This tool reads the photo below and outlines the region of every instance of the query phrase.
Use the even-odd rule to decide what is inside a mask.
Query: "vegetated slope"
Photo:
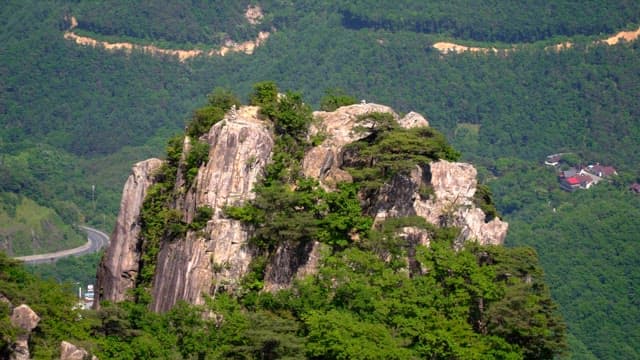
[[[588,35],[613,32],[618,29],[640,20],[640,5],[634,1],[585,1],[581,2],[563,1],[548,2],[536,1],[521,2],[513,1],[428,1],[406,0],[382,3],[368,0],[344,1],[339,6],[339,10],[344,16],[344,25],[351,28],[368,28],[398,31],[411,31],[449,35],[457,38],[481,41],[530,42],[555,36]]]
[[[256,38],[259,31],[269,30],[271,26],[270,18],[254,17],[261,12],[253,6],[251,1],[211,1],[203,0],[188,2],[162,0],[150,2],[146,1],[123,1],[104,3],[82,1],[69,7],[72,14],[78,16],[78,28],[91,31],[103,35],[123,36],[147,40],[166,41],[182,44],[206,44],[212,46],[219,46],[230,39],[240,42]],[[254,18],[246,12],[253,7]]]
[[[531,245],[538,249],[554,298],[558,300],[569,323],[569,328],[599,359],[638,358],[639,351],[634,345],[640,337],[640,331],[637,326],[640,316],[638,305],[640,271],[637,266],[640,250],[636,240],[640,225],[635,219],[640,215],[640,197],[627,190],[627,185],[619,179],[612,184],[602,183],[588,190],[569,193],[559,190],[553,171],[536,164],[518,161],[504,162],[499,178],[491,182],[497,198],[499,208],[510,222],[511,230],[506,241],[513,245]],[[608,339],[606,343],[600,341],[601,336]]]
[[[31,199],[9,192],[0,192],[0,249],[12,256],[19,256],[50,252],[78,246],[86,242],[84,238],[78,231],[73,229],[67,224],[52,210],[38,205]]]

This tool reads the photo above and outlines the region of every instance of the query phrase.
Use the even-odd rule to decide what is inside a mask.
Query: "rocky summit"
[[[186,161],[194,141],[205,142],[209,147],[207,158],[190,177],[183,171],[178,171],[174,192],[178,194],[171,205],[185,224],[194,221],[200,208],[211,208],[210,214],[203,229],[189,229],[177,239],[161,242],[149,291],[152,296],[151,309],[158,312],[167,311],[180,300],[195,304],[204,304],[203,294],[213,295],[222,288],[233,290],[248,271],[257,251],[250,241],[253,229],[240,221],[225,216],[224,207],[241,205],[255,196],[253,190],[263,174],[265,166],[271,161],[275,138],[272,124],[262,119],[259,108],[254,106],[243,106],[238,109],[233,108],[205,134],[198,139],[183,138],[181,161]],[[474,202],[477,185],[475,168],[469,164],[440,160],[391,177],[373,197],[361,199],[375,223],[394,217],[417,216],[436,226],[456,226],[461,230],[457,242],[476,241],[482,244],[502,244],[509,225],[496,217],[487,222],[487,216]],[[335,191],[337,183],[353,181],[345,166],[345,146],[369,136],[372,125],[360,120],[369,113],[388,113],[403,128],[428,127],[429,123],[422,115],[412,112],[402,117],[389,107],[371,102],[340,107],[332,112],[315,112],[310,134],[321,139],[306,151],[301,166],[303,175],[316,179],[325,191]],[[129,296],[127,290],[135,287],[144,250],[140,236],[140,215],[146,193],[164,161],[151,159],[136,164],[124,188],[118,220],[98,272],[98,301],[122,301]],[[264,275],[264,290],[273,291],[290,286],[292,280],[315,272],[321,257],[321,244],[318,240],[305,243],[282,242],[268,257]],[[422,244],[429,244],[428,235],[415,228],[405,228],[402,236]],[[431,189],[429,197],[420,193],[426,188]]]

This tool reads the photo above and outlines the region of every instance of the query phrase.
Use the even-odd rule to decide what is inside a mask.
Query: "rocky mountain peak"
[[[251,227],[225,216],[224,208],[230,205],[237,206],[254,198],[253,189],[270,160],[274,146],[273,125],[260,117],[258,107],[243,106],[238,109],[234,107],[197,141],[208,143],[208,160],[200,165],[193,179],[187,181],[186,175],[179,169],[175,185],[173,209],[180,213],[184,224],[192,223],[201,207],[210,207],[211,215],[203,229],[189,229],[181,237],[160,243],[151,291],[152,298],[151,309],[165,312],[181,299],[198,305],[204,302],[203,294],[214,296],[220,291],[237,289],[242,278],[249,270],[257,251],[249,242],[253,231]],[[436,225],[453,225],[461,228],[460,242],[474,239],[484,244],[500,244],[504,239],[508,225],[497,218],[487,222],[484,212],[475,205],[473,200],[477,185],[476,172],[472,165],[441,160],[426,166],[418,166],[408,174],[396,175],[382,187],[374,198],[366,199],[369,214],[379,222],[386,218],[417,215]],[[352,177],[343,167],[344,146],[371,135],[373,123],[368,123],[364,114],[387,113],[401,126],[407,128],[428,126],[428,121],[421,115],[413,112],[401,117],[388,106],[367,103],[343,106],[332,112],[314,112],[315,121],[310,130],[311,138],[320,139],[319,143],[307,151],[302,162],[302,171],[305,176],[317,179],[327,191],[335,190],[337,182],[352,181]],[[124,300],[126,290],[134,286],[141,254],[138,217],[146,189],[150,186],[152,172],[162,164],[161,160],[153,159],[137,164],[125,187],[118,223],[112,235],[111,243],[98,274],[99,300]],[[264,290],[273,291],[289,286],[294,278],[312,273],[317,269],[323,245],[316,241],[302,244],[282,242],[269,256],[264,275]],[[427,245],[429,241],[427,235],[414,228],[406,228],[403,235],[413,243]],[[195,140],[185,137],[181,162],[187,157]],[[424,196],[424,188],[431,189],[430,196]]]

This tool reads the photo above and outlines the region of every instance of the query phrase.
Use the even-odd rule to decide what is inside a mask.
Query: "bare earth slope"
[[[466,46],[449,42],[437,42],[432,46],[441,53],[445,54],[471,52],[484,53],[482,54],[492,53],[496,53],[500,51],[506,52],[513,51],[514,48],[501,50],[494,47],[476,47]],[[603,43],[609,45],[616,45],[622,40],[628,42],[635,41],[640,35],[640,27],[636,31],[622,31],[608,38],[594,42],[597,44]],[[558,51],[570,48],[574,45],[570,42],[565,42],[554,45],[548,46],[547,45],[546,50],[554,50]]]

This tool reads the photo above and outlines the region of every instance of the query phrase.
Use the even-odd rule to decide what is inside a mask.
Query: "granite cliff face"
[[[313,116],[320,120],[318,125],[311,128],[311,134],[322,134],[327,138],[320,144],[310,149],[305,156],[303,163],[303,171],[306,176],[316,178],[327,188],[332,189],[338,181],[352,181],[351,176],[345,171],[341,169],[342,163],[342,150],[345,145],[364,138],[370,134],[365,129],[371,127],[371,123],[358,123],[358,117],[370,113],[378,112],[392,114],[395,120],[402,126],[408,128],[419,126],[429,126],[428,121],[419,114],[412,112],[401,118],[390,107],[372,103],[368,104],[364,103],[342,107],[333,112],[316,111]],[[359,131],[355,130],[360,127]]]
[[[220,287],[235,287],[237,283],[246,272],[253,256],[252,249],[247,245],[251,230],[245,228],[239,221],[225,218],[223,214],[223,208],[228,205],[238,205],[254,196],[252,190],[265,164],[269,161],[273,144],[272,136],[268,124],[258,118],[258,107],[244,107],[237,111],[231,111],[223,120],[212,127],[208,134],[204,135],[201,139],[210,145],[209,158],[207,163],[201,166],[192,186],[177,202],[177,208],[183,212],[185,222],[191,222],[198,207],[207,206],[213,208],[213,214],[203,231],[188,231],[185,239],[164,243],[160,250],[153,286],[153,299],[152,308],[156,311],[164,311],[169,309],[179,300],[185,300],[198,305],[203,302],[202,293],[214,293]],[[183,182],[179,177],[176,190],[179,194],[184,191]]]
[[[163,161],[155,158],[136,163],[132,169],[132,174],[128,177],[123,190],[119,213],[116,224],[110,238],[110,245],[107,249],[98,270],[97,277],[97,290],[95,303],[97,307],[100,300],[121,301],[126,299],[127,291],[135,286],[135,279],[139,271],[140,254],[139,249],[139,238],[140,230],[139,217],[141,208],[148,189],[152,184],[155,171],[161,167]]]
[[[152,288],[152,310],[165,312],[181,299],[196,304],[204,303],[203,294],[214,295],[222,289],[233,290],[238,288],[240,280],[247,272],[256,252],[249,243],[253,230],[238,221],[224,217],[223,208],[228,205],[238,205],[254,197],[252,190],[270,158],[274,143],[272,125],[260,119],[257,107],[242,107],[237,111],[233,109],[200,139],[210,145],[208,161],[199,168],[192,186],[186,188],[184,174],[178,174],[175,191],[178,195],[173,207],[182,214],[185,224],[192,221],[199,207],[210,206],[214,212],[203,230],[189,231],[183,237],[161,243]],[[365,199],[368,213],[378,221],[392,217],[417,215],[436,225],[454,225],[462,228],[459,243],[473,239],[485,244],[501,244],[506,234],[507,224],[497,219],[485,223],[485,214],[472,203],[477,183],[475,169],[469,164],[438,161],[427,166],[417,167],[408,175],[398,175],[382,187],[375,198]],[[322,135],[324,140],[307,152],[302,163],[304,175],[318,179],[326,190],[331,191],[339,181],[352,181],[350,174],[343,170],[343,148],[348,144],[368,136],[372,124],[359,123],[360,115],[375,112],[390,113],[402,127],[428,126],[428,120],[413,111],[402,118],[387,106],[363,103],[340,108],[333,112],[315,112],[314,117],[318,120],[311,130],[311,135]],[[145,192],[149,185],[150,173],[161,164],[161,160],[153,159],[137,164],[125,187],[119,218],[107,252],[98,273],[98,283],[102,293],[99,299],[120,301],[125,298],[125,291],[134,285],[140,257],[137,237],[140,231],[137,219]],[[270,255],[265,271],[265,290],[273,291],[289,286],[293,279],[312,273],[317,269],[324,245],[317,242],[294,244],[284,242]],[[428,245],[428,235],[415,228],[405,228],[401,235],[411,243]],[[432,189],[432,196],[424,197],[421,191],[426,185]],[[189,152],[190,140],[186,137],[182,154]]]
[[[417,167],[408,175],[398,175],[382,188],[378,196],[374,201],[372,207],[376,222],[389,218],[417,215],[424,218],[430,223],[440,226],[456,226],[462,230],[457,241],[459,245],[468,240],[475,240],[484,245],[491,244],[495,245],[502,244],[508,229],[508,224],[497,218],[485,223],[485,213],[475,205],[473,200],[477,184],[476,176],[478,171],[470,164],[450,162],[443,160],[431,163],[428,167]],[[434,194],[425,199],[420,193],[420,189],[426,186],[431,187]]]

